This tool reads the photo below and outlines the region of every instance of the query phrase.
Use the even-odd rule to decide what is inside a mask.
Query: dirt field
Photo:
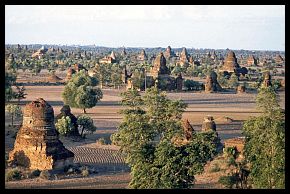
[[[212,115],[216,121],[218,133],[222,140],[234,137],[241,136],[241,132],[242,122],[251,116],[256,116],[260,113],[255,109],[255,99],[256,93],[237,94],[231,93],[206,94],[202,92],[190,93],[186,92],[180,93],[173,93],[168,93],[168,97],[172,99],[181,99],[189,105],[182,117],[189,119],[195,130],[200,130],[204,116],[208,115]],[[98,129],[94,134],[88,135],[84,141],[78,142],[72,142],[65,139],[61,139],[66,147],[71,147],[76,146],[116,150],[117,148],[113,146],[100,146],[95,143],[98,138],[104,137],[108,140],[111,134],[117,130],[117,126],[122,121],[122,116],[118,113],[122,108],[119,103],[120,99],[119,95],[122,90],[103,89],[104,98],[93,109],[87,109],[87,113],[93,120]],[[87,178],[45,181],[36,179],[13,182],[6,183],[6,188],[94,188],[126,188],[130,180],[130,173],[117,173],[113,174],[98,175]],[[60,110],[63,104],[61,96],[64,86],[26,86],[27,99],[21,101],[22,106],[39,97],[43,98],[53,106],[55,116],[60,113]],[[197,188],[219,188],[216,178],[210,178],[206,175],[202,176],[197,176]],[[15,139],[11,138],[11,132],[5,137],[5,151],[12,150]],[[10,129],[7,125],[11,122],[9,115],[5,114],[5,129],[7,134]],[[285,108],[285,91],[279,92],[282,108]],[[72,108],[72,113],[77,116],[81,114],[83,110]],[[226,123],[223,119],[224,115],[233,119],[232,123]]]

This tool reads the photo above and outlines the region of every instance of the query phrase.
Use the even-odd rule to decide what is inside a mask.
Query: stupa
[[[60,141],[55,127],[54,120],[54,111],[51,105],[49,105],[44,99],[40,98],[26,105],[23,111],[23,125],[18,131],[14,145],[14,149],[9,153],[9,161],[17,165],[23,166],[27,168],[34,169],[44,170],[61,169],[65,166],[73,163],[74,154],[70,151],[64,147],[63,143]]]

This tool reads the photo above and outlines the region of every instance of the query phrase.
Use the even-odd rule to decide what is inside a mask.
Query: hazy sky
[[[181,47],[194,48],[232,49],[265,50],[285,50],[285,5],[267,5],[263,6],[259,5],[236,5],[226,6],[218,5],[214,6],[210,5],[192,5],[188,6],[182,5],[173,6],[169,5],[152,5],[148,6],[144,5],[120,5],[116,6],[110,5],[76,5],[72,6],[62,5],[53,6],[49,5],[43,5],[39,6],[35,5],[5,5],[5,44],[54,44],[69,45],[73,44],[86,45],[92,45],[114,47],[166,47],[169,45],[173,48]]]

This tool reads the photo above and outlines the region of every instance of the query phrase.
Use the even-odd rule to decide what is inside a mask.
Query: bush
[[[237,157],[237,152],[236,147],[226,147],[228,148],[224,148],[223,153],[224,151],[225,156],[228,158],[232,157],[235,158]]]
[[[77,166],[69,165],[64,167],[64,172],[68,174],[80,173],[81,171]]]
[[[8,164],[9,156],[7,152],[5,152],[5,170],[8,166]]]
[[[69,116],[63,116],[62,118],[57,121],[55,125],[56,129],[60,134],[65,136],[69,134],[72,130],[73,131],[74,126]]]
[[[226,187],[227,188],[231,189],[236,182],[235,177],[231,176],[221,176],[218,181],[218,183],[219,183]]]
[[[5,180],[6,182],[16,180],[20,180],[22,176],[21,170],[20,172],[18,169],[10,169],[12,170],[8,170],[5,174]]]
[[[219,172],[221,170],[219,166],[217,165],[219,164],[214,164],[214,165],[210,170],[210,172]]]
[[[89,176],[90,173],[88,169],[84,169],[80,172],[83,174],[81,175],[85,177]]]
[[[34,178],[35,177],[39,177],[41,173],[41,171],[37,169],[38,170],[33,170],[31,173],[31,177]]]
[[[47,170],[45,170],[41,172],[39,177],[42,179],[49,180],[51,177],[51,173]]]
[[[102,145],[106,145],[107,144],[105,138],[101,137],[103,138],[99,138],[98,140],[98,144],[99,143]]]
[[[187,89],[188,90],[201,90],[201,84],[199,82],[187,79],[184,83],[184,85]]]
[[[236,166],[237,165],[234,157],[229,157],[227,161],[227,165],[230,166]]]

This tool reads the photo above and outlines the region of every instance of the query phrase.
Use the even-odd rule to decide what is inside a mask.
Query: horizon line
[[[108,46],[92,44],[67,44],[45,43],[31,43],[27,44],[13,43],[5,43],[5,45],[42,45],[46,45],[65,46],[93,46],[97,47],[114,48],[141,48],[145,49],[160,48],[165,48],[165,49],[169,46],[173,49],[178,49],[183,48],[201,50],[211,49],[214,50],[227,50],[227,49],[232,50],[236,50],[255,51],[274,51],[285,52],[285,48],[284,50],[266,49],[252,49],[234,48],[228,48],[230,47],[224,48],[212,48],[200,47],[200,48],[181,46],[183,47],[173,47],[169,45],[165,47],[159,46],[152,46],[148,47],[144,46],[112,46]]]

